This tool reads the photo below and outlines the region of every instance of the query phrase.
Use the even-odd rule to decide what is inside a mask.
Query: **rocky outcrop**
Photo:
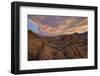
[[[39,36],[34,33],[30,31],[28,31],[28,60],[46,60],[61,59],[70,59],[83,58],[87,58],[88,51],[87,48],[87,43],[88,45],[87,40],[87,33],[88,32],[79,34],[77,33],[69,35],[65,35],[53,37],[43,37]]]

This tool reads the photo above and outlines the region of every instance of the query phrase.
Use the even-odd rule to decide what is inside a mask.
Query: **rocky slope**
[[[69,35],[65,35],[54,37],[42,37],[38,36],[34,33],[30,31],[28,31],[28,60],[46,60],[61,59],[70,59],[83,58],[87,58],[88,51],[87,48],[87,43],[88,45],[87,40],[87,32],[83,33],[80,34],[76,33]]]

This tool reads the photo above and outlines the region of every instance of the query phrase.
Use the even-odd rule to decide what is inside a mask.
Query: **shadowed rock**
[[[47,60],[62,59],[73,59],[82,58],[86,58],[88,57],[87,54],[88,56],[87,43],[88,45],[87,40],[87,32],[85,33],[79,34],[77,33],[69,35],[65,35],[54,37],[41,37],[30,31],[28,31],[28,60]]]

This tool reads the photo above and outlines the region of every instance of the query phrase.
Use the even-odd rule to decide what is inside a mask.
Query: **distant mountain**
[[[62,59],[72,59],[83,58],[87,58],[88,50],[86,49],[88,49],[87,45],[88,40],[87,36],[88,38],[87,34],[88,34],[87,32],[83,33],[76,33],[69,35],[63,35],[52,37],[41,37],[31,31],[28,31],[28,60],[47,60]]]

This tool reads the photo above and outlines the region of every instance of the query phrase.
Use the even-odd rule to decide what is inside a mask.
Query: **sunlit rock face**
[[[35,32],[39,35],[48,36],[56,36],[66,34],[81,33],[83,33],[87,31],[88,27],[88,18],[87,17],[83,17],[71,16],[45,16],[39,15],[41,16],[37,15],[39,16],[33,15],[28,15],[28,24],[29,24],[31,25],[27,27],[31,30],[34,30],[32,31]],[[33,26],[34,29],[32,29]],[[31,26],[31,29],[30,28]]]

